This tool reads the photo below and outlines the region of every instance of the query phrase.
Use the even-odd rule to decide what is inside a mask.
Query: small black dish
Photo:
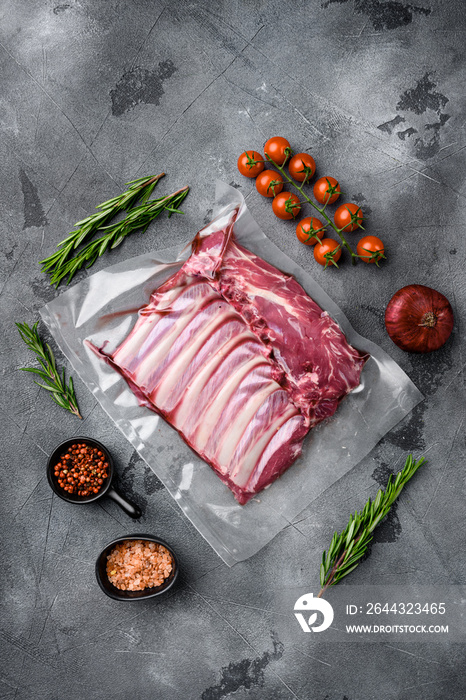
[[[165,541],[147,534],[134,534],[118,538],[107,544],[97,559],[95,569],[97,581],[103,592],[112,599],[120,601],[131,601],[145,599],[155,597],[167,593],[173,586],[178,576],[179,569],[177,559],[173,550]],[[170,574],[163,584],[157,587],[148,588],[138,591],[121,590],[116,587],[109,581],[106,570],[107,562],[107,557],[111,550],[118,544],[128,540],[142,540],[156,543],[165,547],[171,555],[173,560],[173,567]]]
[[[93,502],[105,496],[109,497],[117,503],[131,518],[136,519],[140,518],[142,513],[139,507],[126,500],[112,485],[112,483],[115,472],[113,460],[111,455],[106,447],[96,440],[88,437],[73,437],[63,442],[55,448],[48,460],[47,469],[47,476],[49,484],[55,493],[63,500],[69,503],[78,504],[85,504]],[[54,473],[54,467],[58,462],[62,454],[77,442],[83,442],[102,451],[105,455],[109,464],[108,476],[97,494],[86,496],[70,495],[60,487]]]

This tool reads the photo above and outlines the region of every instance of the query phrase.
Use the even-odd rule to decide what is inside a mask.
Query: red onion
[[[447,298],[442,294],[431,288],[422,285],[414,284],[404,287],[396,292],[388,303],[385,314],[385,325],[388,333],[393,342],[405,351],[419,352],[423,353],[438,349],[446,342],[452,332],[454,321],[452,308]]]

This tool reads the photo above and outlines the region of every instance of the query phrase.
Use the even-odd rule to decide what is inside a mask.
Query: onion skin
[[[422,353],[430,352],[443,346],[451,334],[454,323],[453,310],[447,298],[442,294],[431,288],[422,285],[414,284],[402,288],[396,292],[388,303],[385,314],[385,326],[390,337],[397,346],[406,351]]]

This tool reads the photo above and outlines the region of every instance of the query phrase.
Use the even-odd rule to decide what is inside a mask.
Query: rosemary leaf
[[[33,367],[21,368],[23,371],[35,373],[42,378],[45,384],[34,382],[39,386],[50,392],[51,397],[56,403],[69,411],[81,419],[73,384],[71,377],[67,386],[65,379],[65,373],[64,368],[62,377],[58,372],[55,359],[51,347],[43,342],[40,338],[37,330],[38,322],[36,322],[31,329],[26,323],[15,323],[22,339],[30,349],[36,354],[42,369]]]
[[[58,244],[58,250],[54,253],[40,262],[42,266],[42,271],[52,275],[64,265],[73,256],[73,252],[85,241],[91,237],[117,214],[130,208],[139,200],[143,205],[147,201],[157,183],[166,173],[161,173],[160,175],[149,177],[142,177],[136,180],[126,183],[130,187],[125,192],[97,206],[98,212],[83,219],[75,224],[78,230],[70,232],[66,238]]]
[[[78,270],[85,266],[89,268],[107,249],[120,245],[124,238],[136,230],[141,229],[145,230],[151,221],[166,210],[172,210],[182,214],[178,208],[188,193],[190,187],[184,187],[174,193],[146,202],[131,209],[122,221],[99,228],[103,235],[88,243],[67,261],[51,271],[51,283],[57,285],[67,276],[66,285],[70,282]]]
[[[379,490],[374,501],[369,499],[362,511],[350,516],[348,524],[344,531],[339,534],[335,532],[332,539],[328,552],[324,551],[320,571],[320,579],[321,589],[317,597],[322,596],[326,589],[334,585],[356,568],[365,554],[368,546],[372,540],[374,530],[379,523],[386,515],[404,487],[424,462],[424,458],[415,461],[412,455],[409,455],[403,468],[397,475],[394,482],[391,474],[385,490]]]

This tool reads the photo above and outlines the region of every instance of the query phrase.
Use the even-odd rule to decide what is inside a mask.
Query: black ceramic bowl
[[[93,438],[83,437],[73,437],[63,442],[55,448],[49,458],[47,466],[47,476],[49,484],[54,491],[62,500],[75,504],[85,504],[93,502],[105,496],[112,498],[129,516],[135,519],[141,517],[141,512],[139,508],[125,499],[112,485],[112,481],[115,473],[114,465],[112,457],[108,449],[102,444]],[[87,496],[71,495],[59,486],[57,478],[54,473],[54,468],[60,458],[71,446],[78,442],[82,442],[103,452],[109,464],[108,475],[98,493]]]
[[[106,595],[115,600],[122,601],[128,601],[141,600],[158,596],[167,593],[173,586],[178,576],[179,566],[174,551],[165,541],[147,534],[134,534],[118,538],[109,543],[102,551],[97,559],[95,569],[97,581],[100,587]],[[118,544],[128,540],[142,540],[156,543],[164,546],[169,552],[173,560],[173,566],[170,574],[163,584],[157,587],[148,588],[138,591],[121,590],[116,587],[109,581],[106,569],[107,561],[107,557],[111,550]]]

